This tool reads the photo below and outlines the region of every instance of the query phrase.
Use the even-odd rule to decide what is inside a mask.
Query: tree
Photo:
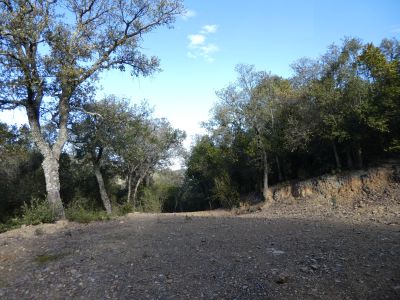
[[[28,129],[25,125],[19,128],[15,126],[8,126],[4,123],[0,123],[0,213],[0,223],[6,220],[11,216],[16,216],[23,203],[28,203],[33,199],[43,198],[44,192],[44,178],[40,166],[42,160],[41,156],[29,140],[29,134]]]
[[[256,71],[254,66],[246,65],[238,65],[235,70],[237,71],[238,77],[237,81],[226,88],[217,92],[220,102],[215,106],[213,121],[210,122],[214,135],[221,136],[222,140],[231,139],[230,145],[232,145],[238,133],[242,132],[254,138],[255,143],[263,176],[262,190],[265,199],[268,200],[268,185],[269,161],[268,156],[275,151],[275,160],[277,167],[280,180],[282,179],[279,158],[277,152],[279,147],[278,142],[279,138],[278,131],[278,111],[281,103],[292,96],[293,92],[289,81],[262,71]]]
[[[99,0],[66,0],[62,1],[32,0],[23,1],[15,0],[0,0],[0,109],[25,108],[27,114],[32,137],[44,158],[42,166],[45,173],[47,197],[57,217],[64,218],[64,210],[60,195],[59,168],[59,158],[67,138],[67,127],[71,110],[80,108],[86,99],[85,95],[91,91],[91,83],[101,71],[116,68],[122,70],[129,69],[134,76],[148,75],[158,70],[159,60],[154,57],[148,58],[140,52],[140,44],[143,35],[160,26],[171,25],[176,15],[182,12],[181,0],[159,0],[139,1],[121,0],[117,1]],[[52,119],[57,128],[57,137],[53,144],[47,143],[43,135],[43,123]]]
[[[89,160],[92,165],[99,189],[101,199],[104,207],[109,215],[111,212],[111,204],[105,185],[101,169],[107,163],[112,165],[114,160],[116,159],[118,147],[122,144],[124,144],[123,133],[126,128],[126,124],[131,120],[131,110],[127,102],[118,99],[113,96],[109,96],[100,101],[85,105],[85,109],[91,113],[84,113],[80,122],[75,122],[72,127],[72,133],[71,138],[77,152],[78,157]],[[118,162],[113,163],[118,165]]]
[[[144,114],[139,114],[141,118],[133,119],[132,125],[127,127],[124,140],[126,144],[120,150],[119,154],[123,160],[127,174],[127,181],[128,193],[127,202],[136,205],[136,200],[139,186],[148,175],[158,167],[160,168],[168,164],[170,159],[175,156],[181,147],[186,135],[183,131],[172,128],[167,119],[151,119],[153,118],[142,119]],[[138,127],[142,129],[137,130]]]
[[[400,42],[396,39],[384,39],[379,48],[370,43],[364,46],[361,54],[358,58],[358,62],[362,71],[364,78],[370,83],[369,87],[368,96],[369,101],[365,107],[365,120],[368,126],[385,135],[388,140],[385,151],[389,151],[400,152],[400,64]]]

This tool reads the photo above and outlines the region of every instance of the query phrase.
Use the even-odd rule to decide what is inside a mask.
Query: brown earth
[[[273,200],[260,208],[247,207],[234,211],[216,211],[179,214],[131,214],[112,221],[85,225],[66,222],[27,227],[0,234],[0,299],[295,299],[400,299],[400,188],[396,176],[396,167],[386,167],[344,176],[352,179],[337,185],[333,179],[326,180],[324,189],[321,180],[295,183],[312,191],[302,195],[301,188],[295,188],[297,192],[287,191],[294,183],[272,189]],[[363,178],[363,183],[358,185],[358,178]],[[286,197],[278,197],[286,190]]]

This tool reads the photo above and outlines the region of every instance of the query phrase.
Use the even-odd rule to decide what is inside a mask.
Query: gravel
[[[380,209],[370,205],[362,208],[333,208],[326,206],[317,207],[303,203],[293,205],[279,204],[266,205],[260,212],[236,215],[228,211],[217,211],[186,214],[133,214],[111,221],[86,225],[66,222],[30,226],[0,234],[0,299],[400,299],[400,242],[399,205],[398,201]]]

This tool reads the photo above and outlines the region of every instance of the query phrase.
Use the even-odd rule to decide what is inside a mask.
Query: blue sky
[[[127,73],[109,72],[102,76],[103,93],[111,93],[128,97],[135,103],[145,98],[155,107],[156,115],[167,117],[173,125],[187,131],[189,137],[194,134],[203,132],[199,123],[208,119],[210,109],[217,100],[215,92],[235,80],[234,66],[239,63],[254,64],[258,70],[266,70],[282,76],[291,76],[290,64],[302,57],[316,57],[324,53],[328,45],[334,42],[338,43],[346,36],[355,36],[365,41],[378,43],[385,37],[400,37],[400,1],[374,1],[368,0],[358,1],[318,1],[306,0],[302,1],[232,0],[192,0],[185,2],[187,17],[178,19],[173,30],[161,29],[144,37],[144,52],[160,57],[163,71],[148,78],[131,79]],[[185,145],[191,144],[189,138]]]
[[[329,43],[339,43],[344,36],[359,37],[364,41],[378,44],[385,37],[400,37],[400,0],[349,0],[345,1],[279,0],[189,0],[184,2],[188,13],[185,18],[179,17],[173,29],[162,28],[143,36],[143,50],[146,54],[158,56],[161,60],[161,67],[163,71],[148,78],[131,78],[128,72],[111,71],[102,74],[99,84],[104,88],[98,95],[113,94],[129,98],[134,104],[146,99],[154,107],[156,116],[168,118],[174,126],[187,131],[189,138],[185,144],[190,145],[190,136],[203,132],[199,123],[208,119],[210,109],[217,100],[215,92],[235,80],[234,66],[239,63],[254,64],[258,70],[265,70],[283,76],[291,76],[290,64],[302,57],[316,57],[324,53]],[[16,113],[0,113],[0,119],[13,123],[21,120]]]

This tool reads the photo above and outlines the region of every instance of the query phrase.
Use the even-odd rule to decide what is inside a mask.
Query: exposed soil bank
[[[64,222],[27,227],[0,234],[0,299],[400,299],[400,210],[399,185],[388,168],[377,168],[367,174],[360,172],[335,183],[331,176],[317,182],[311,180],[294,187],[285,186],[273,195],[275,200],[264,205],[261,211],[240,215],[223,210],[185,214],[132,214],[116,220],[86,225]]]

